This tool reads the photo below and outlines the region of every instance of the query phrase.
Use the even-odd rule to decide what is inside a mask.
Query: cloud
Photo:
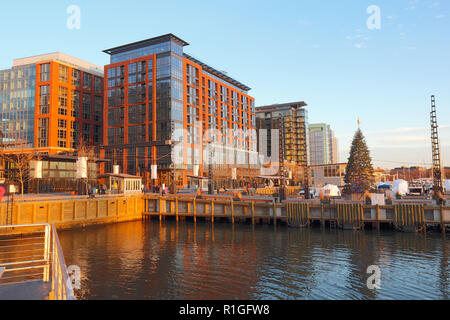
[[[440,15],[438,15],[434,18],[438,19],[442,19],[446,17],[446,15],[442,14]]]

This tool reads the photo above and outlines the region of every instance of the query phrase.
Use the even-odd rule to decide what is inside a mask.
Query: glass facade
[[[33,146],[34,140],[34,128],[36,80],[36,68],[34,64],[27,66],[22,66],[0,71],[0,112],[1,118],[0,129],[3,133],[4,137],[4,143],[8,145],[17,144],[25,148]],[[48,97],[42,96],[42,103],[43,111],[46,111],[46,105],[48,105]],[[48,73],[44,74],[45,78],[49,73],[49,68]]]
[[[156,54],[157,55],[163,53],[172,52],[182,57],[183,51],[182,46],[177,43],[173,41],[164,42],[144,47],[112,55],[111,58],[111,64],[113,64],[129,60],[132,60]]]
[[[181,45],[171,39],[162,39],[160,43],[111,55],[111,64],[121,63],[117,66],[111,67],[105,69],[108,76],[107,145],[112,146],[120,144],[125,145],[123,164],[127,166],[124,172],[136,174],[138,169],[142,172],[146,165],[155,161],[162,168],[168,168],[171,162],[171,147],[166,145],[151,147],[156,142],[161,143],[176,138],[173,131],[179,128],[183,128],[184,113],[183,102],[183,49]],[[153,159],[152,147],[156,149],[157,159]],[[144,144],[146,147],[136,148],[135,143]],[[156,128],[157,133],[154,137],[153,128]],[[154,115],[154,106],[157,111]],[[155,61],[152,55],[156,55]],[[150,170],[149,164],[146,170]],[[156,95],[153,93],[156,88]],[[136,165],[137,161],[141,165]],[[153,81],[156,76],[156,82]]]

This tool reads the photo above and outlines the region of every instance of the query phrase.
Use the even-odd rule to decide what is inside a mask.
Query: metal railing
[[[0,267],[4,268],[3,276],[0,279],[0,285],[15,284],[29,281],[40,280],[47,282],[49,281],[50,259],[50,224],[37,224],[35,225],[26,225],[0,226],[0,233],[4,236],[0,238]]]
[[[54,300],[75,300],[71,279],[69,277],[63,254],[56,228],[54,224],[52,224],[52,286],[52,294],[51,298]]]
[[[72,284],[69,278],[58,236],[54,225],[46,224],[25,224],[19,225],[0,226],[0,269],[4,269],[0,277],[0,286],[12,285],[26,283],[32,281],[42,281],[45,285],[51,281],[51,290],[47,298],[54,299],[74,299]]]

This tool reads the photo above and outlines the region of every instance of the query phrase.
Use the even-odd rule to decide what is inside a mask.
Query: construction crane
[[[440,145],[439,141],[438,132],[438,128],[436,112],[436,102],[434,94],[431,98],[431,131],[432,149],[433,165],[432,163],[433,185],[434,196],[438,201],[438,196],[443,193],[443,177],[441,163]]]

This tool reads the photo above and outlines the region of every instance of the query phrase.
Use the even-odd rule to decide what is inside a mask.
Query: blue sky
[[[0,69],[9,68],[13,59],[50,52],[60,51],[100,65],[108,64],[108,56],[101,50],[167,33],[173,33],[190,43],[185,51],[250,86],[257,105],[304,100],[309,104],[309,121],[330,123],[340,141],[340,161],[347,161],[351,141],[359,116],[376,166],[390,167],[431,163],[431,149],[429,124],[430,94],[436,94],[443,157],[445,165],[450,165],[450,2],[446,0],[425,0],[365,1],[361,0],[283,1],[177,1],[141,0],[113,1],[56,0],[52,1],[25,1],[3,2],[1,6],[0,33],[2,44],[0,52]],[[66,27],[68,16],[66,10],[72,4],[81,8],[81,30],[71,30]],[[377,5],[381,11],[381,30],[368,30],[366,23],[370,15],[366,11],[370,5]]]

